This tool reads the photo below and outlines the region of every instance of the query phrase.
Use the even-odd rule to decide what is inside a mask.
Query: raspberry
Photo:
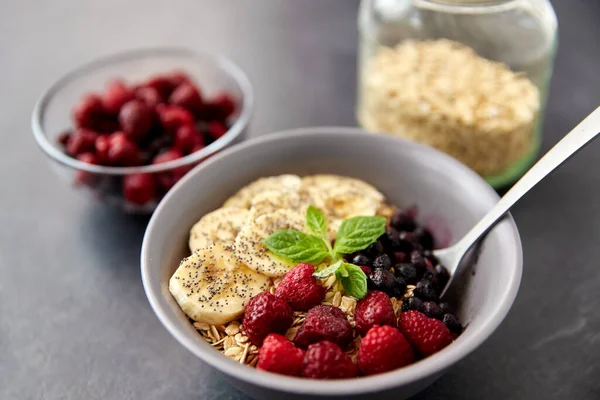
[[[253,297],[249,302],[245,311],[242,325],[245,332],[253,344],[260,346],[266,336],[270,333],[283,333],[293,324],[293,310],[286,302],[267,292],[263,292]]]
[[[109,113],[113,114],[117,114],[123,105],[134,98],[134,93],[132,89],[128,88],[122,80],[117,80],[109,83],[102,99],[102,104],[105,110]]]
[[[345,348],[353,341],[353,330],[344,313],[341,309],[330,305],[318,305],[308,311],[306,318],[304,322],[298,331],[294,339],[295,344],[301,347],[305,348],[310,344],[319,342],[324,340],[328,340],[339,345],[340,347]]]
[[[203,102],[198,88],[189,82],[183,82],[172,92],[169,98],[169,102],[175,105],[189,110],[193,112],[200,110],[203,106]]]
[[[204,145],[204,139],[201,133],[197,131],[193,125],[185,125],[179,127],[176,132],[174,142],[174,147],[181,151],[183,153],[190,153],[193,148],[200,144]]]
[[[350,357],[343,353],[339,346],[329,341],[323,341],[315,344],[311,344],[305,354],[301,372],[303,377],[317,379],[342,379],[355,377],[357,373],[357,369]]]
[[[426,356],[430,355],[440,350],[452,342],[453,339],[450,331],[443,322],[426,316],[418,311],[409,311],[401,314],[399,318],[398,325],[401,330],[415,348],[421,355]]]
[[[85,129],[78,129],[75,134],[71,136],[67,144],[67,153],[72,156],[76,156],[83,153],[89,152],[93,152],[95,148],[95,141],[99,135],[91,130]]]
[[[98,121],[105,117],[105,112],[101,99],[98,95],[92,94],[87,94],[73,110],[73,119],[75,120],[76,126],[94,129]]]
[[[213,118],[219,120],[225,120],[235,112],[236,106],[235,100],[228,93],[221,92],[214,96],[211,100],[210,104]]]
[[[257,368],[262,370],[285,375],[298,376],[301,368],[304,356],[304,351],[295,347],[292,342],[282,335],[272,333],[265,338],[259,352]]]
[[[180,126],[187,125],[194,125],[194,118],[190,112],[183,108],[173,105],[166,106],[161,104],[159,104],[156,108],[161,123],[165,130],[170,133],[174,133]]]
[[[395,325],[395,316],[393,306],[390,299],[385,293],[378,291],[372,291],[365,297],[358,302],[356,306],[355,315],[356,329],[361,336],[364,336],[371,327],[375,325]]]
[[[120,110],[118,119],[124,132],[132,139],[137,139],[146,135],[152,127],[153,123],[153,110],[144,102],[137,100],[131,100],[123,105]]]
[[[358,367],[364,375],[371,375],[390,371],[411,364],[414,360],[414,353],[409,343],[399,330],[387,325],[382,326],[375,326],[370,329],[362,340],[360,346],[358,353]]]
[[[300,263],[285,275],[279,284],[276,290],[275,295],[283,300],[288,301],[294,310],[306,311],[315,306],[320,304],[324,297],[325,293],[325,288],[318,284],[316,278],[311,275],[315,272],[314,265],[306,263]]]
[[[213,121],[208,123],[208,132],[209,136],[216,140],[222,137],[228,130],[224,124],[220,122],[216,121]]]
[[[161,94],[155,88],[151,87],[141,87],[135,90],[135,94],[136,98],[142,101],[147,105],[151,107],[155,107],[162,102]]]

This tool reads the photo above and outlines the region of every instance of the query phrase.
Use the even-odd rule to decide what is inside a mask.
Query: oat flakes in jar
[[[362,0],[359,16],[360,35],[357,118],[360,125],[368,131],[387,133],[431,145],[455,157],[486,178],[491,185],[497,188],[513,183],[534,162],[541,140],[541,125],[556,48],[557,24],[554,12],[549,0]]]

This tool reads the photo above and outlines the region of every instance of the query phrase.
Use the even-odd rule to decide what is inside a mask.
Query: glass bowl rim
[[[79,66],[62,76],[43,92],[34,107],[31,119],[32,130],[37,143],[47,155],[59,163],[72,168],[98,174],[111,175],[120,175],[163,172],[198,162],[225,148],[238,138],[247,126],[249,122],[253,106],[253,91],[249,79],[240,67],[227,57],[218,54],[202,51],[198,51],[177,47],[159,47],[125,51],[101,57]],[[108,66],[115,63],[151,57],[152,56],[169,56],[182,57],[194,60],[208,60],[232,78],[239,87],[242,94],[239,116],[233,124],[223,136],[201,150],[190,154],[179,159],[158,164],[130,167],[117,167],[96,165],[83,162],[69,156],[59,149],[56,144],[50,141],[42,126],[42,119],[48,105],[56,94],[67,84],[74,79],[90,73],[101,67]]]

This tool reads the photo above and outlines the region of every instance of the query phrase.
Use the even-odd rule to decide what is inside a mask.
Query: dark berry
[[[413,234],[409,232],[400,232],[398,236],[398,243],[395,249],[395,250],[400,251],[407,253],[409,253],[413,250],[415,242],[415,239]]]
[[[366,266],[360,266],[361,270],[365,273],[365,276],[366,274],[368,278],[371,273],[372,273],[372,269],[370,267]]]
[[[373,268],[380,268],[389,270],[391,268],[392,264],[391,260],[387,254],[384,254],[377,256],[373,262]]]
[[[418,279],[418,275],[417,270],[413,264],[407,263],[398,264],[394,267],[396,276],[401,277],[408,284],[415,284]]]
[[[281,280],[275,292],[276,296],[288,302],[294,310],[301,311],[307,311],[313,307],[321,303],[325,295],[325,288],[319,284],[313,274],[316,271],[313,265],[306,263],[300,263],[290,270]]]
[[[136,140],[145,136],[151,128],[153,123],[153,112],[151,108],[143,102],[138,100],[131,100],[123,105],[119,113],[119,122],[123,131],[131,138]]]
[[[429,301],[424,303],[425,309],[425,315],[426,315],[431,318],[439,319],[441,320],[443,316],[443,312],[439,305],[434,302]]]
[[[413,250],[410,255],[410,261],[415,267],[419,269],[420,268],[422,269],[427,267],[426,259],[425,258],[419,251],[415,250]]]
[[[356,329],[359,334],[364,336],[371,327],[375,325],[388,325],[395,326],[395,315],[392,303],[388,295],[380,291],[371,291],[362,299],[357,303],[354,316],[356,324]]]
[[[407,253],[399,251],[396,251],[393,253],[396,264],[397,263],[403,263],[407,262],[409,257]]]
[[[371,289],[384,292],[393,297],[400,297],[403,295],[406,288],[406,283],[400,278],[396,278],[391,271],[384,269],[373,269],[367,282]]]
[[[304,348],[313,343],[316,343],[324,340],[328,340],[338,345],[344,349],[353,341],[353,329],[342,310],[334,306],[328,305],[317,305],[308,311],[306,318],[297,333],[294,339],[294,343],[298,346]]]
[[[123,192],[126,199],[130,202],[138,205],[142,205],[147,203],[154,199],[156,188],[152,174],[133,174],[131,175],[126,175],[123,180]]]
[[[447,326],[450,331],[454,333],[459,334],[462,332],[462,327],[459,321],[455,315],[449,313],[445,313],[443,317],[443,323]]]
[[[439,287],[442,288],[446,285],[450,277],[448,272],[446,268],[440,264],[437,264],[435,268],[436,273],[439,281]]]
[[[412,310],[418,311],[423,313],[425,312],[425,308],[424,303],[421,299],[418,298],[413,296],[402,302],[402,306],[401,308],[403,312],[409,311]]]
[[[374,258],[375,257],[383,253],[384,252],[384,248],[383,244],[379,241],[376,241],[367,247],[365,251],[368,255]]]
[[[420,244],[424,249],[428,249],[430,250],[434,248],[434,239],[431,233],[426,229],[421,227],[417,227],[414,231],[415,238]]]
[[[394,214],[391,219],[391,225],[398,230],[412,232],[416,228],[416,224],[414,220],[414,216],[409,214],[410,213],[400,211]]]
[[[432,284],[429,280],[423,279],[418,282],[414,290],[414,295],[425,301],[438,301],[438,296]]]
[[[252,343],[258,346],[262,345],[264,339],[270,333],[283,333],[293,324],[293,311],[288,303],[272,294],[267,292],[262,292],[251,299],[246,307],[244,314],[242,325],[244,331]]]
[[[399,245],[400,242],[399,237],[399,232],[395,229],[392,227],[388,227],[386,231],[385,238],[387,239],[385,239],[388,245],[391,249],[397,249]]]
[[[352,264],[358,265],[361,266],[371,266],[371,260],[366,256],[362,254],[358,254],[352,258]]]
[[[348,355],[346,355],[338,345],[329,341],[323,341],[309,346],[304,357],[301,369],[301,375],[306,378],[319,379],[342,379],[355,377],[357,373],[357,368]]]
[[[450,313],[451,314],[453,313],[453,309],[448,302],[442,302],[438,304],[442,310],[444,314]]]

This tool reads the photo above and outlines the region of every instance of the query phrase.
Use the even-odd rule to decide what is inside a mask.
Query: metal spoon
[[[444,296],[451,284],[454,278],[462,268],[466,268],[469,263],[461,263],[470,248],[487,234],[506,214],[517,201],[538,183],[586,145],[600,133],[600,106],[588,116],[560,141],[531,168],[499,201],[462,239],[452,246],[444,249],[435,250],[434,254],[448,270],[450,278],[443,290],[440,297]]]

